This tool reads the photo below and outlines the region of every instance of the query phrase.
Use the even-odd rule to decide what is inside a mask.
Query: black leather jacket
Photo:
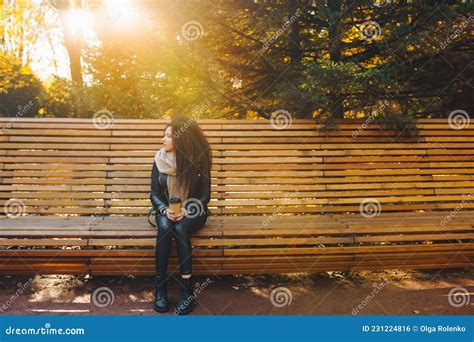
[[[160,210],[170,205],[168,201],[169,197],[167,185],[167,180],[168,174],[160,173],[154,161],[151,176],[151,184],[150,199],[152,204],[156,211],[156,215],[160,215]],[[208,208],[208,204],[210,200],[211,188],[211,178],[210,173],[207,175],[203,175],[199,173],[195,176],[199,178],[198,184],[199,184],[194,194],[189,194],[189,198],[194,198],[199,200],[203,206],[203,210],[209,217],[211,214]]]

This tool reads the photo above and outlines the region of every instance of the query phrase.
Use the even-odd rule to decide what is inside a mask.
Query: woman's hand
[[[184,214],[183,211],[180,211],[180,213],[176,214],[169,208],[167,208],[166,212],[166,216],[172,221],[177,222],[183,219],[184,218]]]

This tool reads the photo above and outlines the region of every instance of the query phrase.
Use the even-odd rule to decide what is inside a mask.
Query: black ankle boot
[[[163,313],[169,311],[169,308],[167,294],[167,281],[166,276],[156,276],[155,293],[154,310],[158,312]]]
[[[181,289],[180,293],[179,300],[176,306],[175,313],[177,315],[185,315],[189,313],[193,310],[195,303],[195,295],[193,291],[193,286],[191,278],[181,278],[178,282]]]

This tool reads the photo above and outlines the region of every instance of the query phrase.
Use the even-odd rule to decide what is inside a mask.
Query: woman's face
[[[166,152],[172,152],[173,150],[172,130],[172,127],[170,126],[166,128],[164,135],[162,139],[163,145]]]

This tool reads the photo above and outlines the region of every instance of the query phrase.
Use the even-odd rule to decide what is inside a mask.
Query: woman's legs
[[[174,223],[165,216],[156,216],[156,221],[158,229],[156,248],[156,275],[166,275],[169,261],[169,257],[171,252],[172,236],[176,238],[177,251],[180,264],[180,270],[182,275],[185,275],[185,278],[192,273],[192,259],[191,255],[192,251],[190,238],[191,234],[203,227],[207,220],[207,215],[202,215],[195,218],[185,217],[180,221]]]
[[[158,229],[157,239],[156,246],[156,275],[165,275],[166,277],[167,272],[171,247],[173,233],[173,229],[174,223],[165,216],[156,215],[156,221]]]
[[[186,217],[176,223],[174,231],[175,235],[182,279],[179,280],[179,284],[181,288],[179,299],[174,314],[183,315],[190,313],[193,309],[195,301],[195,298],[193,286],[191,279],[192,267],[192,252],[190,235],[194,232],[203,227],[207,219],[206,214],[195,218]]]
[[[175,223],[174,232],[176,242],[178,257],[180,264],[180,271],[183,278],[190,278],[192,273],[192,255],[191,240],[190,238],[191,234],[200,229],[204,226],[207,220],[207,215],[202,215],[194,218],[186,217],[185,216],[182,220]]]
[[[159,312],[166,312],[168,308],[166,285],[166,277],[171,249],[171,239],[173,235],[176,241],[178,256],[182,278],[179,282],[181,289],[180,298],[175,313],[180,315],[188,313],[192,311],[194,305],[195,299],[193,295],[193,287],[191,282],[192,264],[192,252],[190,235],[194,232],[203,227],[207,220],[207,215],[202,215],[194,218],[184,217],[181,221],[175,222],[171,221],[165,216],[157,216],[156,219],[158,230],[156,248],[156,268],[157,282],[155,304],[155,309]]]
[[[157,216],[156,219],[158,230],[156,246],[156,274],[155,297],[154,309],[161,313],[166,312],[169,310],[167,294],[167,271],[171,249],[171,240],[173,227],[173,223],[167,218],[163,216]]]

